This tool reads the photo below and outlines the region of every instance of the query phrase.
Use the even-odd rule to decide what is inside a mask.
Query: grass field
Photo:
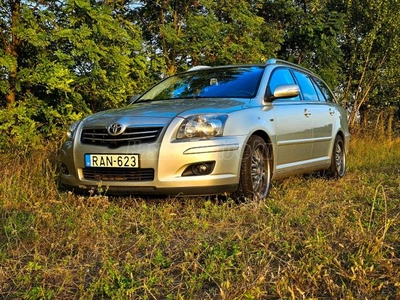
[[[5,299],[400,299],[400,140],[382,141],[366,138],[353,138],[348,159],[348,172],[342,180],[334,181],[315,176],[299,176],[275,182],[268,199],[238,204],[230,199],[220,200],[213,198],[168,198],[162,199],[128,198],[110,198],[106,196],[80,196],[57,190],[56,152],[49,150],[23,157],[14,154],[0,157],[0,298]]]

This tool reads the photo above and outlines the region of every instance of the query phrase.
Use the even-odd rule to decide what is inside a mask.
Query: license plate
[[[128,154],[130,155],[122,154],[109,155],[103,154],[85,154],[84,158],[85,160],[85,167],[99,167],[134,168],[139,168],[139,154]]]

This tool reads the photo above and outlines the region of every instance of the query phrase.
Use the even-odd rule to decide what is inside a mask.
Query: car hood
[[[114,122],[130,124],[145,124],[160,125],[169,123],[175,117],[180,117],[184,118],[194,114],[214,114],[229,113],[241,109],[249,103],[249,99],[181,99],[177,100],[150,101],[134,103],[124,108],[113,109],[104,111],[91,115],[84,119],[84,126],[107,126]]]

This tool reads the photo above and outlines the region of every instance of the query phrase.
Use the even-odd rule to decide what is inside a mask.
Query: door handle
[[[304,114],[307,118],[308,117],[312,114],[311,113],[308,109],[304,109]]]

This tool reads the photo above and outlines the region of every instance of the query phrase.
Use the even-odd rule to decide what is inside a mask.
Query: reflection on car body
[[[107,187],[109,194],[200,195],[230,193],[237,197],[264,198],[270,189],[271,180],[291,175],[319,170],[327,170],[332,177],[339,178],[344,175],[349,141],[346,113],[337,103],[327,85],[313,73],[296,65],[276,59],[270,59],[266,64],[211,67],[199,67],[167,78],[140,96],[129,106],[97,113],[87,117],[71,126],[61,152],[61,182],[63,186],[76,191],[95,189],[99,186]]]

